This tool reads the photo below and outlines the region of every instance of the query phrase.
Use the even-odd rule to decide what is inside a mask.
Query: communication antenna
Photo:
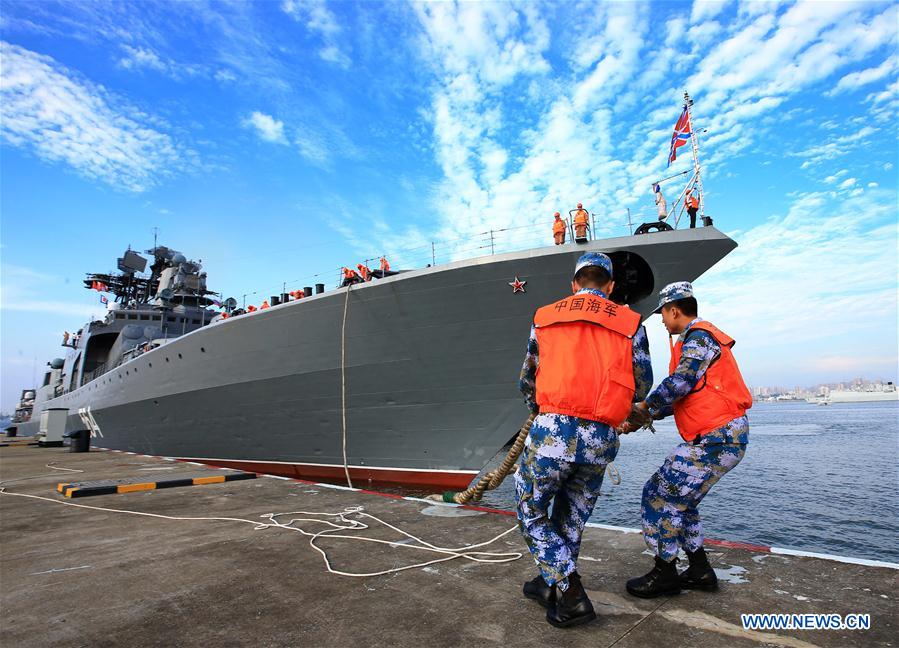
[[[154,237],[154,250],[157,246],[157,241],[159,228],[155,226],[152,229],[152,230]]]

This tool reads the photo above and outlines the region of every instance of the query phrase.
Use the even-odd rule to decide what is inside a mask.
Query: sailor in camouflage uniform
[[[531,410],[536,414],[515,477],[519,526],[541,574],[524,585],[524,594],[547,607],[547,621],[560,628],[591,621],[596,615],[576,572],[581,535],[597,500],[607,464],[615,458],[620,443],[615,428],[626,420],[634,402],[644,399],[653,381],[647,339],[638,314],[607,299],[613,289],[611,260],[602,253],[586,253],[577,261],[571,295],[536,311],[519,385]]]
[[[679,282],[666,286],[660,293],[660,307],[664,324],[671,335],[680,334],[677,343],[672,346],[670,374],[636,409],[657,420],[673,414],[683,442],[670,453],[661,467],[645,484],[642,497],[642,524],[644,540],[655,556],[655,567],[645,576],[628,580],[627,589],[633,595],[646,598],[677,593],[683,588],[711,591],[717,589],[717,579],[703,548],[703,535],[698,506],[711,487],[740,462],[745,453],[749,428],[746,412],[751,406],[751,396],[741,376],[731,350],[734,340],[709,323],[697,317],[697,305],[690,282]],[[678,551],[682,546],[689,560],[689,568],[679,575],[676,569]]]

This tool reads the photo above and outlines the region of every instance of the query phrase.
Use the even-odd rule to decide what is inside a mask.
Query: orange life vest
[[[698,199],[695,196],[691,195],[685,198],[685,203],[689,208],[694,209],[698,209],[699,205]]]
[[[255,306],[251,305],[246,308],[247,312],[254,312],[258,309]]]
[[[360,275],[363,281],[368,281],[371,271],[368,267],[362,264],[358,264],[357,267],[359,269]]]
[[[565,222],[560,219],[556,219],[553,224],[553,234],[564,233],[567,227]]]
[[[534,322],[539,351],[539,360],[536,378],[536,398],[541,412],[574,416],[617,426],[624,422],[630,412],[635,391],[633,368],[633,338],[640,325],[640,314],[594,294],[582,293],[570,296],[537,310]]]
[[[390,270],[390,266],[389,263],[386,258],[382,257],[380,260],[380,269],[385,272]]]
[[[581,209],[575,213],[574,220],[575,225],[583,225],[588,224],[588,214],[585,210]]]
[[[267,300],[264,300],[260,308],[261,309],[266,309],[270,307],[270,306]]]
[[[353,279],[353,278],[358,276],[356,272],[353,270],[349,268],[343,268],[343,272],[345,280],[346,279]]]
[[[708,368],[692,392],[686,396],[675,401],[673,406],[676,425],[683,439],[689,441],[706,434],[725,425],[732,420],[744,415],[752,404],[752,396],[745,384],[731,350],[735,343],[733,339],[710,323],[705,321],[698,321],[691,326],[689,332],[701,330],[710,334],[720,346],[720,355]],[[678,341],[672,348],[672,354],[669,367],[669,373],[674,373],[682,354],[683,341]]]

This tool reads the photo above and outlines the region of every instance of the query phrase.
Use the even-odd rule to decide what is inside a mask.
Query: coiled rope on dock
[[[41,500],[75,508],[184,522],[210,521],[240,523],[252,525],[254,532],[271,528],[299,533],[309,538],[309,545],[320,554],[329,573],[350,577],[375,577],[423,567],[460,558],[477,563],[503,563],[515,561],[522,557],[521,552],[487,552],[479,549],[496,542],[518,528],[513,526],[489,540],[460,547],[442,547],[428,542],[368,513],[360,506],[348,507],[338,512],[297,511],[281,513],[268,513],[260,515],[261,520],[232,517],[219,517],[171,516],[134,510],[116,509],[75,503],[37,495],[10,492],[0,485],[0,496],[10,496]],[[343,571],[334,568],[325,550],[317,545],[317,540],[330,538],[360,541],[387,545],[396,549],[411,549],[435,553],[442,556],[432,560],[384,570],[364,573]],[[404,536],[404,540],[386,540],[337,532],[360,531],[371,528],[359,518],[370,519]],[[316,532],[310,531],[292,525],[305,522],[325,525],[326,529]],[[291,517],[287,522],[280,522],[277,518],[297,515],[318,517]]]

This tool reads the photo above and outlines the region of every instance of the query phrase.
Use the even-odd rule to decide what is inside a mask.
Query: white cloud
[[[841,78],[833,90],[828,94],[832,96],[845,92],[851,91],[879,80],[895,72],[897,65],[895,56],[890,56],[877,67],[849,73]]]
[[[284,134],[284,126],[283,122],[275,119],[271,116],[255,110],[243,123],[245,127],[253,129],[261,139],[272,143],[287,144],[287,140]]]
[[[853,218],[845,218],[845,206],[826,192],[798,194],[786,212],[740,234],[739,247],[717,266],[714,272],[696,282],[701,304],[708,304],[703,314],[737,338],[740,361],[748,380],[765,382],[785,373],[806,373],[806,368],[789,369],[792,363],[819,356],[822,349],[854,353],[860,358],[854,367],[862,373],[869,371],[861,359],[879,348],[889,356],[895,355],[897,282],[896,275],[898,228],[895,219],[895,193],[877,190],[863,194],[853,206]]]
[[[117,62],[118,67],[131,71],[152,70],[163,74],[173,79],[180,80],[206,73],[203,66],[195,65],[180,64],[161,56],[155,51],[148,47],[134,46],[127,44],[121,44],[120,47],[125,54]]]
[[[118,63],[119,66],[126,69],[148,68],[160,71],[166,71],[167,67],[156,53],[148,49],[126,45],[121,46],[125,52],[125,56],[120,59]]]
[[[851,177],[853,178],[848,178],[840,183],[839,186],[840,189],[845,189],[854,186],[857,182],[857,178]]]
[[[338,19],[328,7],[324,0],[283,0],[281,6],[282,10],[298,22],[303,23],[308,30],[319,34],[324,44],[318,51],[318,55],[322,60],[336,65],[347,70],[352,64],[352,60],[348,53],[343,49],[349,46],[347,39],[341,36],[343,30]]]
[[[694,0],[691,13],[691,23],[695,24],[701,21],[712,19],[719,15],[729,4],[728,0],[717,1],[715,0]]]
[[[149,118],[136,110],[119,108],[103,88],[80,79],[48,57],[3,41],[1,48],[4,72],[0,80],[0,107],[2,135],[10,144],[28,149],[44,160],[66,163],[86,177],[101,181],[119,189],[141,192],[158,183],[160,179],[186,166],[189,152],[179,151],[171,137],[148,126]]]
[[[827,177],[822,181],[828,184],[833,184],[841,177],[847,174],[849,172],[845,169],[842,169]]]

